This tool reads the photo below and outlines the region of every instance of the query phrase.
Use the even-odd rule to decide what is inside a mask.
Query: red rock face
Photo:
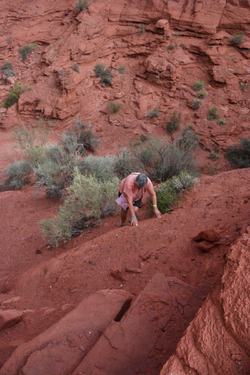
[[[221,284],[217,285],[215,289],[207,299],[195,318],[190,325],[177,347],[176,354],[169,359],[160,374],[165,375],[172,373],[185,374],[189,373],[204,374],[249,374],[250,364],[250,351],[249,310],[250,306],[249,291],[250,284],[249,269],[249,265],[250,227],[247,230],[232,247],[230,254],[228,256]]]
[[[16,82],[23,83],[25,90],[13,106],[0,109],[0,172],[12,161],[22,158],[22,151],[13,149],[12,130],[21,123],[37,127],[37,117],[49,128],[49,141],[56,142],[62,132],[72,125],[77,117],[90,125],[100,141],[99,155],[114,153],[121,147],[142,136],[167,137],[170,143],[190,124],[199,137],[199,148],[196,155],[202,175],[198,186],[184,198],[179,207],[160,221],[148,218],[148,204],[144,201],[138,231],[131,227],[118,228],[119,216],[108,218],[103,225],[90,231],[53,251],[48,249],[40,230],[39,222],[56,214],[60,202],[46,200],[42,192],[35,195],[33,187],[28,186],[21,190],[0,192],[0,307],[2,320],[0,338],[0,374],[48,374],[62,370],[61,374],[73,373],[80,366],[80,372],[92,374],[100,368],[126,375],[135,371],[151,375],[159,374],[164,364],[163,374],[246,375],[249,367],[249,255],[249,232],[243,234],[229,252],[230,246],[238,237],[242,228],[249,223],[249,170],[232,171],[222,155],[227,146],[249,136],[250,102],[249,98],[250,16],[250,0],[178,0],[146,0],[134,1],[90,0],[88,9],[77,11],[76,1],[66,0],[18,1],[10,0],[0,2],[0,37],[1,65],[11,62],[14,75],[7,77],[1,68],[0,103],[4,102]],[[63,341],[75,316],[73,312],[102,290],[108,295],[114,289],[115,300],[105,300],[96,313],[88,306],[78,316],[77,329],[83,316],[98,331],[87,352],[83,344],[83,333],[78,331]],[[166,134],[165,126],[174,112],[181,114],[181,126],[171,137]],[[105,85],[93,70],[98,63],[109,69],[113,75],[109,85]],[[123,311],[121,320],[113,322],[123,302],[132,295],[131,307]],[[37,44],[22,62],[20,49],[33,43]],[[193,86],[198,81],[204,81],[204,97],[200,98]],[[111,100],[121,104],[121,111],[111,114],[108,105]],[[208,119],[210,109],[216,106],[221,121]],[[106,324],[99,326],[105,311],[109,314]],[[243,39],[238,43],[231,41],[235,33]],[[152,119],[149,113],[156,108],[160,114]],[[57,343],[56,329],[63,334]],[[194,109],[194,102],[198,98],[199,108]],[[116,304],[114,312],[108,311],[112,304]],[[52,366],[51,357],[57,364]],[[126,291],[118,294],[123,287]]]

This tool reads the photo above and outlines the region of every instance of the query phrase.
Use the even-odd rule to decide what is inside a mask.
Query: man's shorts
[[[138,207],[139,209],[142,200],[142,196],[139,200],[133,202],[133,206]],[[122,196],[121,195],[120,191],[118,194],[118,197]]]

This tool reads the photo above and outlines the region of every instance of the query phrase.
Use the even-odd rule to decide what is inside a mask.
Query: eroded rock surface
[[[221,283],[216,288],[207,299],[195,318],[188,328],[184,336],[180,341],[177,347],[176,354],[170,358],[161,372],[161,375],[175,374],[182,375],[186,374],[213,375],[223,375],[228,374],[232,375],[241,374],[246,375],[250,373],[250,332],[249,319],[250,299],[249,295],[250,281],[250,256],[249,252],[250,244],[250,227],[247,230],[232,247],[231,252],[228,257]]]

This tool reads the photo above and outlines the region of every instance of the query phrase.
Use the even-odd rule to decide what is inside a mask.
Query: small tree
[[[166,130],[168,134],[172,134],[179,129],[180,125],[181,115],[181,113],[174,112],[172,116],[171,117],[170,121],[166,123]]]

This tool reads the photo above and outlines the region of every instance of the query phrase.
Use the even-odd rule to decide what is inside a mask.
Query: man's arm
[[[131,215],[131,219],[132,219],[131,225],[136,226],[138,226],[138,222],[137,218],[135,214],[135,210],[133,204],[133,199],[130,195],[129,197],[124,191],[123,193],[126,198],[128,203],[128,207],[130,211]]]
[[[148,191],[151,197],[152,201],[153,209],[154,213],[158,219],[159,218],[161,217],[161,214],[157,207],[157,201],[156,194],[154,190],[152,184],[148,189]]]

